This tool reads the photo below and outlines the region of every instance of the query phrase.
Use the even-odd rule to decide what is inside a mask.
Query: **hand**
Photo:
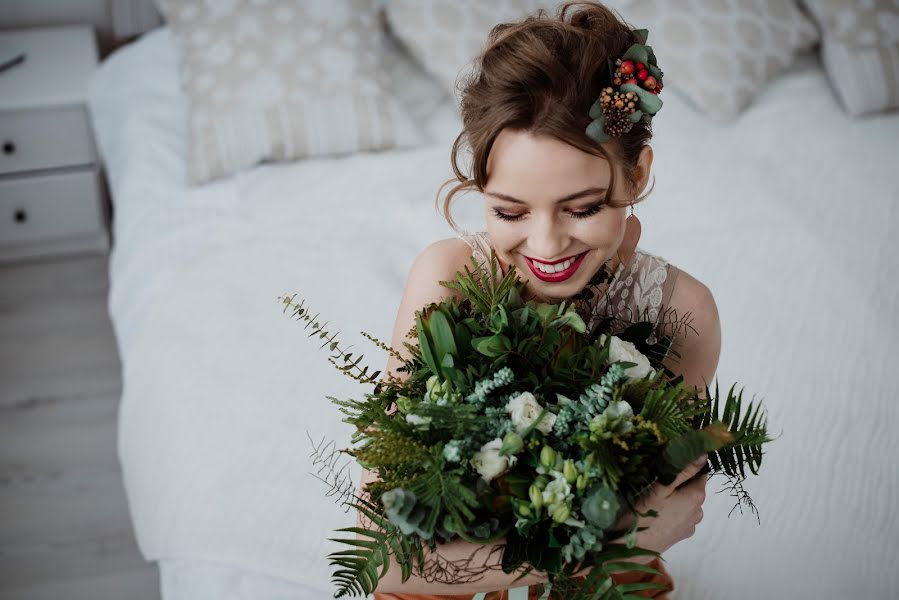
[[[703,517],[702,505],[705,499],[705,490],[707,479],[704,473],[694,478],[708,462],[704,456],[680,472],[670,485],[655,484],[648,493],[635,507],[639,512],[644,513],[649,510],[654,510],[659,514],[655,517],[639,517],[638,526],[649,528],[636,533],[636,546],[662,553],[675,544],[692,536]],[[633,515],[628,514],[617,524],[615,528],[628,528],[633,522]],[[612,542],[624,544],[624,538],[620,538]]]

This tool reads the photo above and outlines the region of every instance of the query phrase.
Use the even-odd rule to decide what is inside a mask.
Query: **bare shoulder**
[[[678,333],[675,342],[675,349],[681,357],[670,357],[666,362],[666,366],[676,373],[682,374],[686,384],[700,388],[710,384],[717,370],[721,346],[721,327],[717,305],[712,292],[708,286],[685,271],[680,270],[669,301],[669,308],[673,309],[679,319],[686,317],[690,326]]]
[[[472,247],[464,240],[460,238],[446,238],[433,242],[425,247],[416,258],[412,270],[420,270],[426,267],[435,268],[441,271],[451,271],[461,270],[463,265],[468,264],[473,251]]]
[[[402,296],[395,320],[391,346],[403,355],[409,356],[402,343],[407,340],[409,332],[415,325],[415,313],[430,303],[459,296],[457,292],[440,284],[441,281],[453,280],[457,271],[464,271],[464,266],[469,263],[473,250],[465,240],[458,238],[448,238],[433,242],[421,251],[414,261],[407,276]],[[392,356],[388,362],[388,372],[394,373],[399,362]]]

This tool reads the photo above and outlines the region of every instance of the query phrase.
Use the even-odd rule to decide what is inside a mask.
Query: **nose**
[[[555,221],[554,217],[544,217],[539,219],[535,219],[536,227],[529,237],[529,256],[540,259],[551,260],[562,258],[563,254],[570,246],[570,239],[568,233]]]

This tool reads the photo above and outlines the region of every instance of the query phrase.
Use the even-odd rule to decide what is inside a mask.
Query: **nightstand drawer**
[[[83,105],[57,108],[11,111],[0,113],[0,174],[24,172],[42,169],[90,165],[95,162],[87,115]]]
[[[56,238],[86,235],[104,231],[105,227],[102,211],[99,173],[94,169],[40,176],[0,179],[0,245],[5,245],[45,241]]]

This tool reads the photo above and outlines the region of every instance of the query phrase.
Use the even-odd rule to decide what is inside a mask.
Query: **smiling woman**
[[[532,273],[529,284],[534,295],[543,301],[558,302],[570,298],[586,287],[593,275],[605,267],[614,271],[621,262],[620,249],[629,255],[634,248],[622,247],[626,231],[625,206],[632,203],[632,190],[645,188],[653,156],[650,146],[644,146],[634,167],[623,177],[623,167],[618,167],[617,188],[613,187],[612,167],[604,157],[583,151],[547,134],[506,127],[497,135],[487,159],[487,181],[484,187],[487,231],[492,245],[504,267],[513,263],[522,274]],[[609,202],[609,197],[629,198],[621,207]]]
[[[436,241],[422,252],[410,271],[394,327],[392,346],[408,358],[404,343],[420,307],[457,294],[439,284],[467,266],[472,258],[485,265],[494,251],[504,274],[513,266],[525,282],[524,296],[551,303],[572,302],[584,317],[589,332],[608,316],[626,322],[639,320],[657,323],[649,344],[664,332],[675,337],[675,351],[665,362],[673,373],[683,375],[688,384],[700,386],[713,378],[720,347],[720,332],[713,298],[703,284],[657,256],[639,249],[640,221],[626,210],[644,199],[653,159],[649,113],[628,122],[614,121],[614,138],[588,135],[588,126],[601,120],[594,105],[611,83],[610,63],[644,41],[645,34],[633,30],[599,3],[568,3],[553,17],[541,11],[519,23],[499,24],[492,30],[487,47],[462,90],[463,129],[453,145],[452,166],[456,176],[443,204],[444,216],[461,238]],[[702,517],[705,477],[688,475],[666,493],[653,494],[638,510],[659,512],[637,536],[637,545],[661,552],[692,535]],[[479,579],[446,585],[414,574],[403,583],[394,567],[378,585],[377,599],[423,600],[437,593],[470,598],[473,593],[536,584],[546,578],[535,572],[517,581],[493,564]],[[476,190],[484,196],[486,231],[459,231],[448,210],[457,193]],[[481,547],[458,540],[437,547],[442,561],[480,564],[491,557],[480,556]],[[683,313],[700,313],[688,346],[677,326],[686,323]],[[401,379],[400,361],[391,356],[386,371]],[[660,561],[652,563],[669,587],[672,583]],[[460,168],[463,147],[471,161],[468,169]],[[664,592],[644,590],[637,594],[665,598]],[[376,479],[376,474],[364,472],[363,485]],[[505,598],[506,590],[487,597]],[[668,321],[669,308],[676,318]]]

